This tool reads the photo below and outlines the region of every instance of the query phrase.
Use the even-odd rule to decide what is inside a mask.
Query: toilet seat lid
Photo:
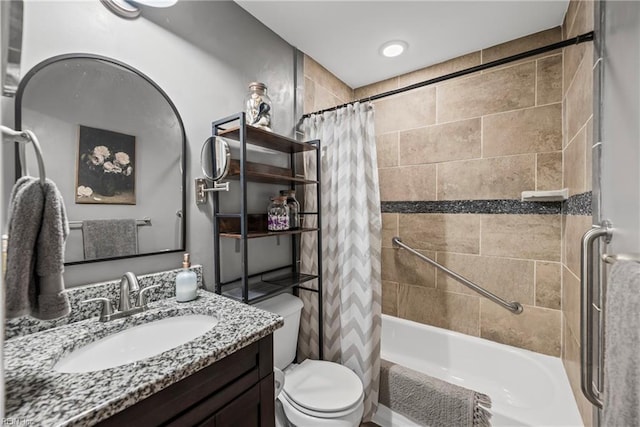
[[[349,409],[360,402],[363,392],[363,386],[358,376],[348,368],[337,363],[324,361],[310,360],[308,359],[286,374],[284,391],[289,399],[301,407],[317,412],[326,412],[331,413]]]

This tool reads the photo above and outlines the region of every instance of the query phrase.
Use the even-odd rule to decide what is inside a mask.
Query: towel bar
[[[136,220],[136,225],[139,226],[150,226],[152,225],[151,218],[149,217],[144,217],[146,218]],[[70,230],[71,229],[82,229],[83,223],[83,221],[70,221],[68,222]]]

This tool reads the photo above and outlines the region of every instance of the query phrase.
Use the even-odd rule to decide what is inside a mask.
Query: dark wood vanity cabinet
[[[237,427],[275,427],[272,334],[241,349],[211,365],[120,412],[98,424],[100,426],[137,426],[161,426],[184,427],[194,426]]]

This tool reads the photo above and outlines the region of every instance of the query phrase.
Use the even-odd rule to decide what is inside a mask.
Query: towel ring
[[[5,126],[1,126],[3,136],[11,137],[13,141],[21,143],[27,143],[31,142],[34,148],[38,165],[40,183],[44,185],[46,181],[46,174],[42,152],[41,148],[35,133],[29,130],[21,131],[16,131]],[[21,169],[26,169],[21,161]]]

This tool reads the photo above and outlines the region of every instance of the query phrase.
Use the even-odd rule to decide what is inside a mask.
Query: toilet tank
[[[274,366],[282,370],[294,361],[296,352],[301,312],[303,305],[302,301],[298,298],[290,294],[281,294],[257,304],[255,304],[256,307],[279,315],[284,318],[284,326],[274,332]]]

